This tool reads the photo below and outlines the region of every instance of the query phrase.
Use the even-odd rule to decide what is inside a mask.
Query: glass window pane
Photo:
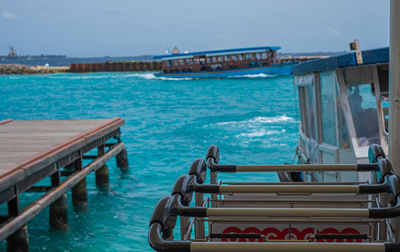
[[[305,110],[305,115],[306,119],[304,127],[305,127],[306,135],[309,138],[310,142],[307,147],[308,151],[307,156],[308,154],[308,157],[312,163],[318,162],[317,142],[316,137],[316,127],[315,96],[315,86],[313,82],[312,84],[304,87],[304,91],[305,103],[304,102]]]
[[[339,147],[347,149],[351,147],[350,140],[344,115],[343,110],[341,106],[339,95],[339,85],[340,84],[336,83],[336,98],[338,117],[338,122],[339,142]]]
[[[322,142],[330,145],[337,146],[336,139],[336,114],[335,110],[336,106],[336,97],[335,93],[337,84],[336,72],[324,72],[320,74],[320,85],[321,95],[320,99],[321,103],[321,108],[322,130]]]
[[[389,130],[388,131],[389,114],[389,102],[387,97],[381,99],[384,99],[382,100],[381,101],[381,105],[383,113],[384,119],[384,129],[386,134],[388,134]]]
[[[363,84],[356,86],[349,86],[348,91],[349,102],[358,140],[359,146],[368,146],[372,144],[380,144],[378,119],[376,105],[376,98],[372,92],[372,88],[371,84]]]
[[[307,91],[306,98],[306,111],[307,117],[308,137],[315,140],[316,138],[315,128],[315,124],[316,120],[314,106],[315,108],[315,92],[314,85],[311,85],[306,87],[306,93]]]
[[[299,105],[301,117],[301,131],[307,136],[305,125],[305,117],[306,119],[305,113],[305,109],[304,102],[305,104],[304,97],[304,89],[306,89],[302,86],[299,86],[298,90],[299,96]]]

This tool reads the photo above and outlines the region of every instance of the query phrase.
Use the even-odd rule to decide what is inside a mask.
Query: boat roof
[[[330,71],[341,68],[344,68],[353,66],[357,66],[356,53],[352,52],[341,55],[331,57],[327,58],[314,60],[295,65],[293,69],[293,74],[298,75],[317,72]],[[384,47],[386,48],[381,48],[363,51],[362,50],[363,65],[385,63],[389,63],[389,47]]]
[[[192,57],[196,55],[203,55],[210,56],[221,55],[239,53],[250,53],[263,52],[268,50],[275,51],[281,49],[281,47],[277,46],[264,46],[262,47],[258,47],[238,48],[232,49],[216,50],[204,51],[187,53],[173,54],[169,54],[157,56],[154,57],[154,59],[159,59],[166,60],[173,59],[188,58]]]

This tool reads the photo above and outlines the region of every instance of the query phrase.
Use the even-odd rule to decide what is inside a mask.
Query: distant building
[[[178,46],[175,46],[172,51],[172,54],[179,54],[180,52],[178,48],[176,47]]]
[[[12,47],[11,46],[9,52],[8,57],[11,58],[16,58],[17,56],[15,49]]]

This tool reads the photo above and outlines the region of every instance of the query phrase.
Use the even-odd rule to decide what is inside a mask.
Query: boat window
[[[315,128],[316,122],[315,124],[316,120],[315,114],[316,116],[315,109],[315,91],[314,84],[305,87],[305,108],[306,120],[306,124],[305,126],[307,127],[306,132],[307,132],[306,136],[311,139],[316,139],[316,126]]]
[[[218,62],[222,62],[223,60],[223,56],[218,56]]]
[[[183,66],[184,64],[184,62],[181,58],[179,61],[179,65]]]
[[[306,133],[307,128],[305,126],[306,122],[306,118],[305,111],[306,110],[305,105],[305,87],[303,86],[299,86],[299,102],[301,118],[301,130],[307,137],[308,133],[307,131]]]
[[[217,61],[216,57],[214,55],[212,58],[212,63],[216,63]]]
[[[267,53],[262,53],[262,59],[267,59]]]
[[[387,135],[388,135],[389,131],[388,126],[389,128],[388,122],[389,124],[389,101],[387,97],[384,97],[382,101],[381,99],[381,104],[384,120],[384,130]]]
[[[241,54],[238,55],[240,61],[244,60],[243,59],[243,55]]]
[[[252,58],[251,54],[246,54],[246,58],[247,60],[251,60]]]
[[[348,94],[350,107],[357,136],[359,145],[362,146],[368,146],[372,144],[380,144],[379,129],[378,119],[376,105],[376,99],[373,93],[373,85],[369,84],[363,84],[355,86],[350,86],[348,89]]]
[[[322,142],[330,145],[337,146],[336,135],[336,106],[337,108],[336,91],[337,81],[335,72],[326,72],[320,74],[320,82],[321,98],[320,96],[322,127]]]
[[[237,61],[237,56],[236,55],[232,55],[232,59],[233,61]]]
[[[259,59],[257,60],[261,59],[261,53],[256,53],[256,59]]]
[[[340,100],[339,95],[340,95],[338,82],[337,84],[336,82],[336,100],[338,119],[338,126],[339,142],[340,148],[346,149],[351,148],[350,141],[349,133],[348,132],[344,114],[342,109]]]
[[[178,63],[175,59],[173,62],[174,66],[178,66]]]
[[[229,59],[229,55],[225,55],[224,57],[225,61],[231,61]]]
[[[195,64],[199,64],[199,59],[198,58],[194,58],[194,62]]]
[[[305,87],[306,104],[306,111],[305,109],[307,119],[306,124],[308,135],[307,135],[310,141],[308,145],[308,154],[309,158],[312,163],[316,163],[318,160],[317,144],[316,135],[316,110],[315,112],[316,105],[315,90],[315,86],[313,82],[312,84]]]

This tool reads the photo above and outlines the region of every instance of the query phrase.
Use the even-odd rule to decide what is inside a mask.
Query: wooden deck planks
[[[61,152],[65,153],[65,150],[75,149],[74,147],[79,148],[90,141],[98,137],[115,128],[119,128],[123,123],[123,120],[119,118],[122,122],[122,124],[115,119],[94,119],[72,120],[49,120],[27,121],[11,121],[0,124],[0,185],[2,182],[3,178],[17,169],[25,169],[26,173],[30,173],[30,162],[32,162],[32,168],[35,162],[49,160],[49,162],[61,157]],[[42,162],[44,166],[48,162]],[[116,121],[118,125],[112,124]]]

